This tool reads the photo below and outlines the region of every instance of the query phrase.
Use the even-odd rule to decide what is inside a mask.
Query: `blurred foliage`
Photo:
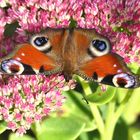
[[[18,27],[20,27],[17,21],[14,22],[10,24],[6,24],[4,34],[5,37],[12,37]]]

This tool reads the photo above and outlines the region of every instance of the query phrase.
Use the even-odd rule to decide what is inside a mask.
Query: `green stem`
[[[115,121],[116,123],[117,121],[123,112],[126,106],[126,105],[132,94],[133,90],[129,90],[126,94],[126,95],[122,102],[121,102],[114,115]]]
[[[123,100],[117,108],[115,112],[115,101],[110,102],[108,105],[108,109],[106,118],[105,123],[105,127],[103,135],[101,135],[101,140],[111,140],[113,139],[113,135],[116,124],[118,120],[122,114],[126,106],[126,105],[132,94],[133,90],[129,90],[126,94],[126,95]]]
[[[104,122],[100,113],[99,109],[96,104],[90,103],[89,104],[89,105],[91,109],[92,113],[96,123],[98,131],[99,131],[100,135],[102,135],[104,131]],[[93,94],[92,93],[90,86],[86,83],[84,82],[81,82],[81,84],[85,93],[85,95]]]
[[[115,106],[115,102],[114,101],[110,101],[112,102],[109,102],[108,106],[107,113],[105,121],[105,127],[103,135],[101,135],[101,140],[112,140],[114,130],[115,126],[114,117]]]
[[[33,132],[36,137],[36,139],[39,139],[39,136],[38,136],[40,133],[42,129],[41,128],[40,122],[36,122],[35,124],[34,122],[34,126],[33,124],[31,128]]]
[[[104,122],[101,115],[98,107],[96,107],[98,106],[92,103],[89,103],[92,113],[96,123],[98,131],[99,131],[100,135],[103,135],[104,131]]]

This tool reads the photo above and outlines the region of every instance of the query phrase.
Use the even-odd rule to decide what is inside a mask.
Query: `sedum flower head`
[[[93,28],[103,35],[109,38],[111,42],[113,50],[112,51],[118,54],[123,57],[126,63],[131,63],[135,62],[140,65],[140,4],[139,0],[48,0],[0,0],[0,57],[4,56],[12,50],[16,44],[23,43],[27,42],[30,35],[34,33],[39,32],[43,29],[45,30],[47,27],[56,28],[67,28],[74,23],[76,27],[85,28]],[[74,86],[73,82],[68,83],[66,84],[63,76],[54,75],[49,77],[41,76],[18,76],[10,77],[7,83],[5,85],[5,78],[1,76],[0,85],[0,119],[7,121],[7,127],[20,134],[25,133],[27,129],[29,129],[31,124],[42,119],[44,117],[61,106],[65,99],[60,92],[65,89],[73,88]],[[15,23],[16,21],[18,25],[12,36],[5,35],[6,25]]]
[[[44,117],[49,115],[50,113],[59,109],[62,105],[65,100],[65,98],[61,93],[62,91],[67,90],[74,87],[74,85],[73,80],[66,84],[64,77],[58,75],[54,75],[47,77],[44,75],[32,75],[30,76],[17,76],[9,77],[7,83],[4,81],[8,78],[0,76],[0,120],[4,120],[7,124],[7,129],[10,129],[17,132],[17,134],[21,135],[26,132],[26,130],[30,129],[31,125],[32,124],[38,121],[41,121]]]

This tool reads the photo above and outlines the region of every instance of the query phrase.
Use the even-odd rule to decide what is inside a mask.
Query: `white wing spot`
[[[15,59],[19,61],[22,59],[18,57]]]
[[[25,54],[23,53],[20,54],[23,56],[25,56]]]
[[[118,72],[116,73],[121,73],[123,71],[120,69],[116,71]]]
[[[115,65],[114,63],[113,67],[117,67],[116,63]]]

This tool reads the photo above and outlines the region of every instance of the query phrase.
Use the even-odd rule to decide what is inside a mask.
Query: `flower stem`
[[[113,139],[113,135],[116,124],[118,120],[122,114],[124,110],[124,108],[125,108],[128,101],[132,94],[133,90],[129,90],[126,94],[126,95],[123,100],[120,104],[121,105],[117,106],[116,112],[115,109],[115,100],[111,101],[108,105],[108,109],[106,118],[105,123],[105,127],[103,135],[101,135],[101,140],[111,140]]]
[[[91,109],[91,111],[95,120],[97,127],[98,130],[100,134],[103,134],[104,130],[104,122],[102,118],[101,114],[97,105],[93,103],[89,103],[89,105]],[[89,85],[90,84],[84,83],[86,82],[81,82],[81,84],[83,88],[85,95],[93,94],[92,93],[91,89]]]
[[[37,122],[33,124],[31,128],[37,140],[39,139],[39,135],[42,129],[41,130],[41,126],[40,122]]]
[[[115,103],[116,102],[113,101],[109,102],[108,106],[107,113],[105,120],[105,127],[104,132],[101,136],[101,140],[112,140],[114,130],[116,122],[115,124],[114,119],[114,115],[115,107]]]
[[[101,136],[104,132],[104,122],[101,115],[98,107],[96,107],[98,106],[92,103],[89,103],[92,113],[96,123],[98,131],[99,131],[99,132]]]
[[[125,98],[123,100],[120,104],[118,108],[117,106],[117,109],[114,115],[115,121],[116,123],[117,121],[121,115],[123,111],[126,106],[126,105],[132,94],[133,90],[129,90],[126,94]]]

